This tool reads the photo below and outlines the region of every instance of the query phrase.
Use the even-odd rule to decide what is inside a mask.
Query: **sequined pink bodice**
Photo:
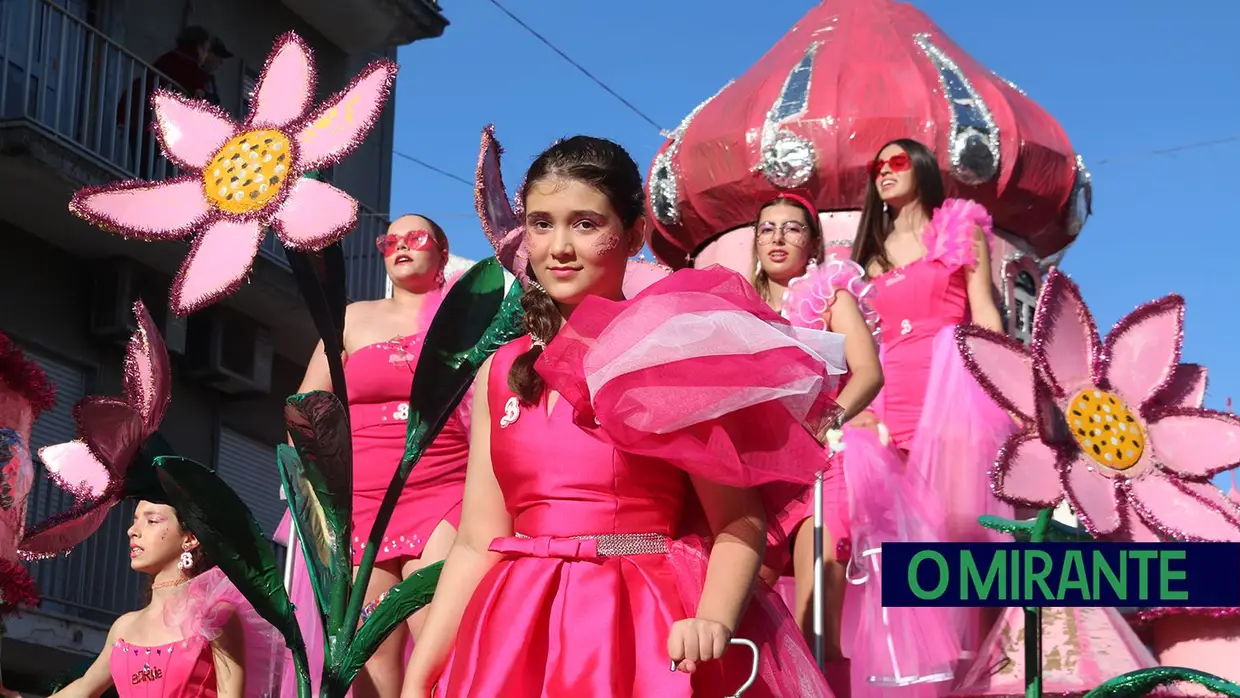
[[[202,636],[195,636],[191,639],[156,647],[135,646],[119,639],[112,648],[109,666],[115,687],[120,698],[215,698],[217,694],[216,675],[210,646]]]
[[[685,473],[661,461],[619,453],[574,422],[572,405],[559,399],[548,416],[546,397],[537,406],[521,407],[507,386],[507,370],[515,357],[529,348],[528,336],[502,347],[495,356],[487,388],[492,426],[491,449],[494,472],[514,524],[514,531],[522,535],[566,537],[578,535],[614,533],[658,533],[675,536],[688,483]]]
[[[385,490],[404,452],[411,386],[421,349],[423,333],[407,338],[400,338],[363,347],[349,356],[345,369],[352,431],[354,435],[354,490]],[[414,486],[423,477],[457,477],[463,485],[463,465],[468,455],[468,431],[458,412],[450,419],[414,470],[410,482]]]

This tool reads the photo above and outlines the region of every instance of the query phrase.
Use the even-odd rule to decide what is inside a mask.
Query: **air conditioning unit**
[[[90,333],[97,338],[122,345],[128,342],[136,327],[133,306],[136,300],[142,299],[163,337],[170,354],[185,355],[188,325],[186,319],[177,316],[168,309],[167,285],[155,282],[154,273],[131,260],[122,258],[102,261],[95,266],[90,311]]]
[[[203,381],[222,392],[233,396],[265,395],[270,392],[272,367],[274,351],[269,330],[245,315],[226,307],[212,308],[200,321],[196,316],[190,327],[188,349],[186,356],[186,375]]]

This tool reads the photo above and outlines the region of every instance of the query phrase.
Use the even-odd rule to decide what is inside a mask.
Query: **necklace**
[[[171,581],[166,582],[154,583],[151,586],[152,591],[157,590],[180,586],[190,581],[189,578],[181,577],[181,578]]]

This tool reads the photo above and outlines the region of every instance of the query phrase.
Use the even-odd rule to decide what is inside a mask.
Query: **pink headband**
[[[806,208],[811,215],[813,219],[817,220],[819,215],[816,207],[808,198],[793,192],[781,192],[777,195],[775,200],[781,199],[785,199],[797,202]]]

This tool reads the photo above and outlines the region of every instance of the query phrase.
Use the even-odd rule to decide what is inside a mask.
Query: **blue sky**
[[[1151,0],[1045,0],[1035,3],[918,0],[914,3],[977,60],[1021,87],[1059,120],[1094,175],[1094,215],[1064,261],[1064,269],[1079,283],[1103,330],[1141,302],[1176,291],[1188,300],[1185,360],[1206,364],[1211,372],[1208,405],[1221,410],[1230,394],[1240,403],[1240,363],[1233,359],[1237,264],[1240,260],[1240,189],[1236,188],[1235,162],[1240,156],[1240,52],[1234,46],[1234,27],[1240,26],[1240,3],[1195,0],[1171,6]],[[584,133],[618,140],[645,168],[664,139],[657,132],[486,0],[443,4],[452,23],[442,37],[400,49],[396,149],[472,182],[480,129],[492,121],[506,150],[505,175],[511,191],[534,156],[558,137]],[[783,0],[763,5],[737,0],[500,0],[507,8],[665,128],[673,128],[692,107],[744,72],[816,3],[811,0]],[[395,157],[391,212],[423,212],[447,228],[455,252],[476,259],[491,254],[473,212],[472,187]],[[1161,154],[1152,151],[1226,139],[1219,144]]]

